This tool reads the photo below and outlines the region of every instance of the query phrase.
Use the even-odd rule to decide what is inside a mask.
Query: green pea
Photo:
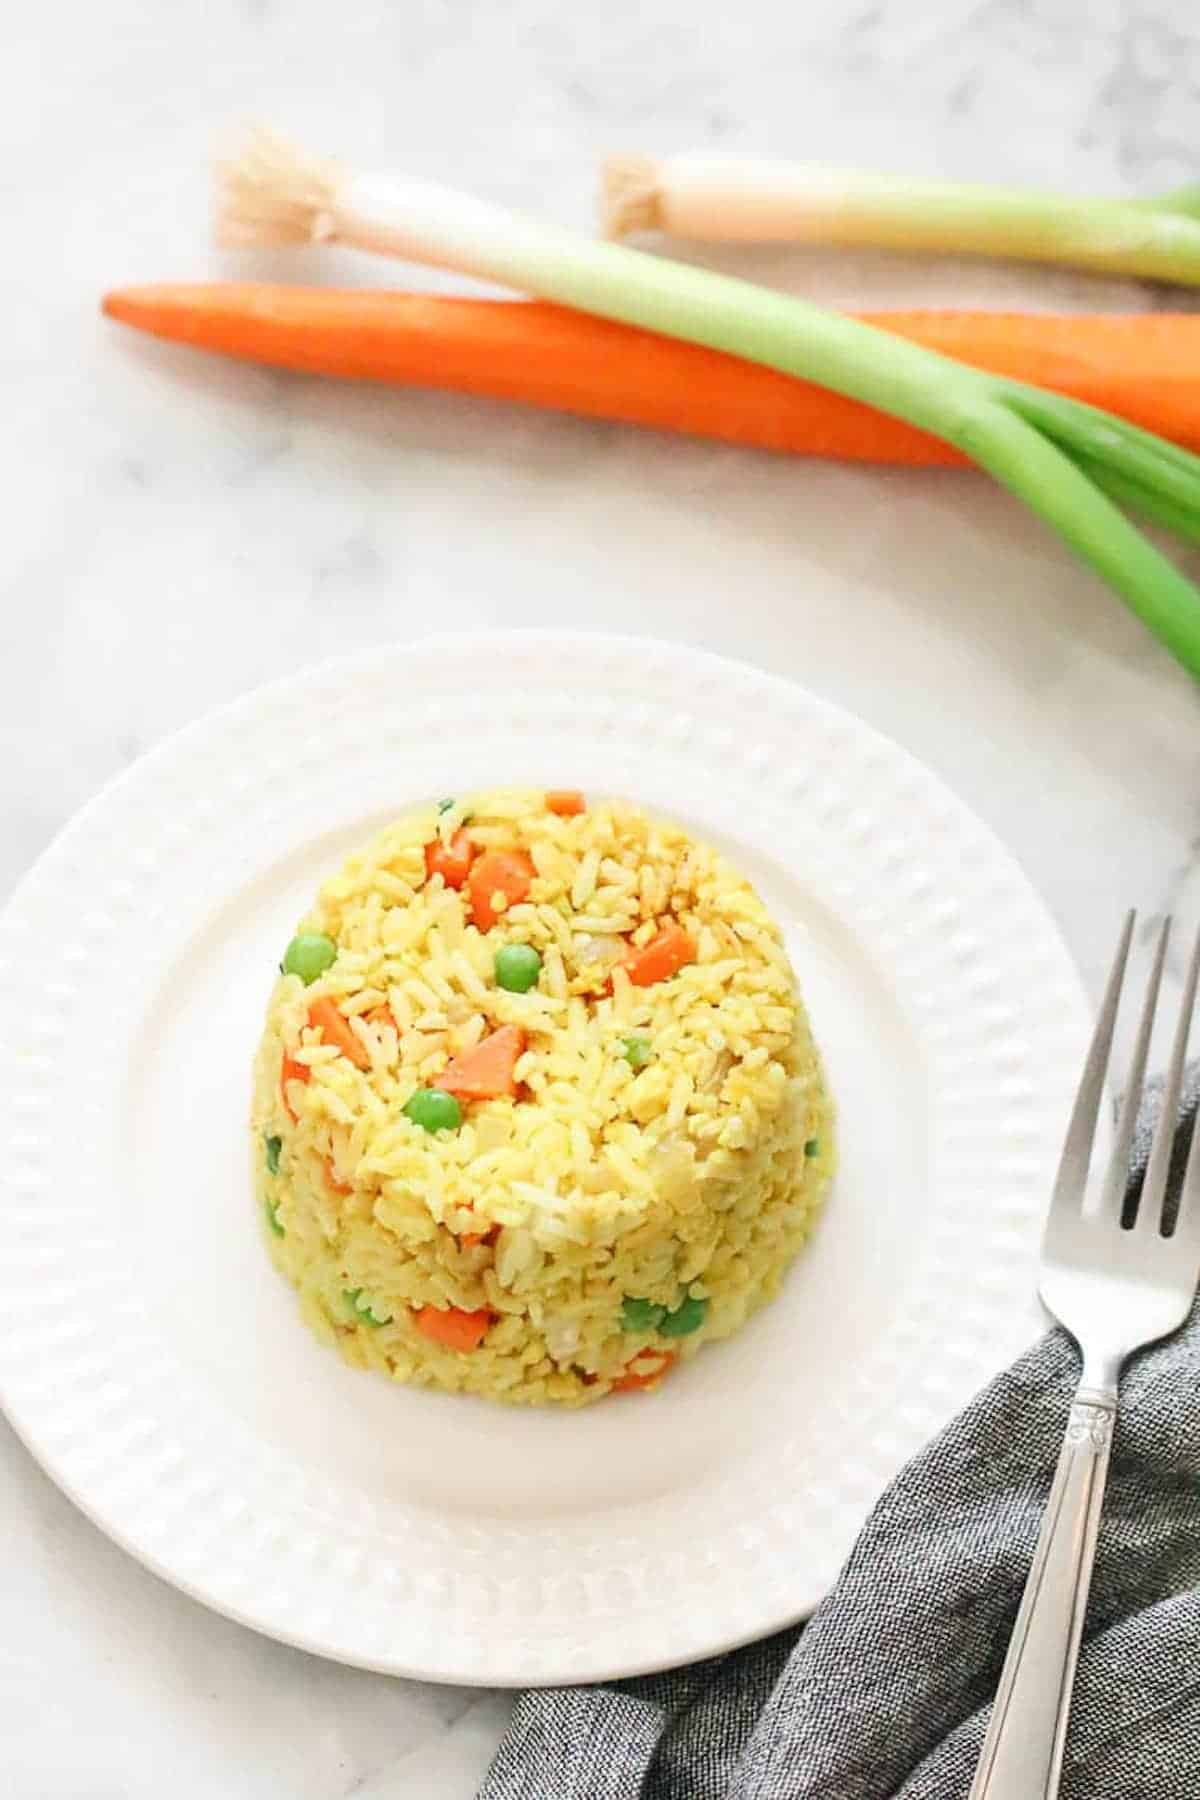
[[[680,1337],[688,1335],[700,1328],[704,1321],[708,1308],[708,1300],[688,1295],[677,1308],[667,1314],[658,1328],[664,1337]]]
[[[513,943],[502,946],[496,953],[494,965],[496,983],[508,992],[527,993],[538,981],[542,967],[542,958],[530,944]]]
[[[269,1174],[276,1175],[279,1171],[282,1140],[279,1136],[269,1135],[264,1138],[265,1159]]]
[[[667,1308],[644,1298],[626,1296],[623,1301],[621,1313],[621,1323],[624,1330],[633,1332],[652,1331],[658,1328],[667,1314]]]
[[[817,1157],[820,1152],[820,1143],[818,1138],[813,1138],[806,1141],[804,1147],[804,1156],[811,1159]]]
[[[282,966],[285,973],[296,975],[308,986],[332,965],[337,955],[337,947],[333,940],[321,933],[305,932],[294,937],[287,947]]]
[[[265,1210],[268,1226],[273,1235],[281,1238],[286,1235],[285,1229],[278,1219],[278,1206],[273,1203],[267,1203]]]
[[[635,1072],[639,1072],[651,1062],[653,1055],[649,1040],[638,1036],[630,1036],[621,1040],[621,1054]]]
[[[417,1088],[404,1106],[402,1111],[411,1121],[432,1134],[442,1130],[456,1131],[462,1124],[462,1110],[458,1100],[452,1095],[438,1088]]]
[[[375,1330],[390,1322],[390,1315],[379,1317],[375,1315],[369,1301],[364,1301],[361,1288],[353,1290],[343,1290],[343,1299],[357,1321]]]

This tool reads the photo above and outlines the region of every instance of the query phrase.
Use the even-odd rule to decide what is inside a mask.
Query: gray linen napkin
[[[704,1664],[602,1687],[523,1694],[478,1800],[958,1800],[966,1795],[1044,1507],[1078,1369],[1064,1334],[1053,1331],[983,1392],[898,1478],[876,1507],[832,1593],[808,1624]],[[1183,1333],[1139,1357],[1126,1375],[1066,1757],[1063,1800],[1196,1800],[1200,1793],[1200,1312]],[[1176,1183],[1196,1113],[1200,1074],[1193,1070],[1176,1144]],[[1133,1175],[1141,1172],[1158,1099],[1152,1095],[1142,1121]]]

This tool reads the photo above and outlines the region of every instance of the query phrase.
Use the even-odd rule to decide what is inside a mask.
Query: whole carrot
[[[146,286],[112,292],[102,302],[106,315],[144,331],[206,350],[309,373],[469,393],[788,453],[882,463],[953,466],[968,459],[938,439],[847,397],[724,353],[542,302],[467,299],[406,293],[245,284]],[[899,310],[860,315],[866,322],[978,368],[1048,388],[1107,410],[1185,446],[1200,448],[1200,314],[1067,315]]]

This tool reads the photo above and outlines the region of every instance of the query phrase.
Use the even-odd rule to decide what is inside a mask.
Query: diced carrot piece
[[[326,997],[313,1002],[309,1010],[308,1018],[310,1026],[321,1031],[324,1042],[336,1049],[362,1071],[370,1068],[370,1059],[365,1047],[344,1016],[332,1000]]]
[[[527,897],[536,872],[530,857],[523,851],[488,851],[477,859],[471,868],[468,881],[473,921],[482,932],[490,929],[499,915],[492,904],[497,893],[503,895],[509,907],[518,904]]]
[[[327,1159],[325,1163],[325,1170],[327,1182],[332,1191],[340,1195],[347,1196],[355,1192],[352,1185],[343,1183],[338,1180],[332,1159]]]
[[[415,1323],[419,1331],[432,1341],[459,1352],[469,1352],[478,1347],[493,1322],[493,1316],[489,1310],[467,1311],[454,1307],[443,1309],[428,1305],[415,1312]]]
[[[518,1026],[506,1025],[493,1032],[476,1046],[450,1061],[434,1080],[438,1088],[461,1099],[478,1100],[514,1095],[516,1088],[515,1067],[525,1048],[525,1034]]]
[[[458,1240],[460,1247],[467,1249],[474,1248],[482,1244],[494,1244],[499,1235],[500,1229],[499,1225],[493,1224],[487,1231],[478,1233],[474,1232],[464,1233]],[[470,1202],[465,1202],[467,1209],[474,1211]]]
[[[472,864],[478,853],[478,847],[473,843],[466,830],[460,827],[447,843],[438,838],[425,845],[425,860],[427,880],[440,873],[447,888],[460,889],[467,880]]]
[[[583,793],[577,790],[552,790],[546,792],[545,801],[547,809],[552,813],[562,817],[572,817],[583,813],[587,809]]]
[[[389,1006],[384,1003],[373,1008],[364,1015],[366,1022],[377,1027],[384,1026],[396,1031],[398,1030],[394,1017]]]
[[[285,1050],[282,1059],[280,1081],[280,1093],[285,1109],[294,1121],[298,1121],[298,1114],[292,1106],[288,1093],[289,1082],[297,1081],[307,1084],[311,1078],[311,1071],[308,1065],[300,1063],[288,1055]]]
[[[632,948],[622,960],[632,985],[645,987],[664,980],[696,960],[697,948],[693,939],[677,922],[673,921],[664,926],[645,946]]]
[[[643,1354],[635,1359],[621,1377],[612,1384],[612,1393],[623,1393],[641,1390],[653,1385],[667,1373],[676,1359],[673,1352]]]

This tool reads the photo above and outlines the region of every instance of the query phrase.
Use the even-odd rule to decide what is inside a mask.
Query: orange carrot
[[[464,828],[460,828],[453,835],[448,844],[437,838],[425,846],[425,859],[427,880],[440,873],[447,888],[460,889],[467,879],[472,863],[478,852]]]
[[[489,929],[500,915],[494,907],[494,897],[502,893],[509,907],[518,904],[527,897],[536,872],[530,857],[523,851],[490,851],[481,856],[472,867],[468,879],[473,921],[482,932]]]
[[[346,1184],[339,1181],[332,1159],[327,1159],[325,1163],[325,1171],[327,1183],[331,1190],[339,1195],[348,1196],[354,1192],[352,1184]]]
[[[428,1305],[415,1312],[415,1323],[419,1331],[432,1341],[459,1352],[469,1352],[478,1347],[492,1324],[493,1316],[488,1310],[468,1311],[453,1307],[443,1309]]]
[[[622,1376],[612,1383],[611,1393],[623,1393],[644,1389],[657,1383],[669,1370],[675,1360],[674,1352],[651,1352],[640,1355],[628,1366]]]
[[[392,292],[350,291],[252,284],[137,287],[109,294],[101,303],[108,316],[156,335],[207,350],[310,373],[470,393],[784,452],[874,462],[951,465],[967,460],[944,443],[860,403],[731,356],[539,302],[479,300]],[[1188,447],[1200,448],[1200,314],[1063,315],[936,311],[861,314],[865,321],[984,370],[1031,382],[1097,405]]]
[[[303,1064],[290,1057],[285,1051],[282,1059],[280,1081],[280,1092],[284,1107],[294,1121],[298,1121],[298,1114],[292,1106],[288,1093],[288,1085],[295,1080],[307,1084],[311,1079],[311,1070],[307,1064]]]
[[[397,1028],[394,1016],[388,1004],[381,1004],[371,1009],[364,1015],[366,1022],[378,1027],[385,1026],[395,1031]]]
[[[493,1225],[483,1232],[471,1232],[463,1234],[458,1241],[461,1248],[468,1249],[474,1248],[482,1244],[493,1244],[499,1236],[500,1226]],[[469,1200],[466,1204],[468,1210],[474,1210]]]
[[[361,1070],[370,1069],[370,1059],[363,1044],[346,1019],[331,999],[322,998],[313,1002],[309,1009],[308,1020],[311,1027],[320,1030],[324,1042],[335,1048]]]
[[[551,790],[546,793],[545,798],[546,807],[551,813],[564,817],[578,816],[586,810],[586,802],[582,792],[575,790]]]
[[[676,921],[670,921],[645,946],[632,948],[623,959],[623,964],[633,985],[644,987],[668,979],[686,965],[696,961],[697,949],[693,940]]]
[[[437,1087],[461,1099],[478,1100],[516,1094],[515,1067],[525,1048],[525,1034],[518,1026],[506,1025],[493,1032],[472,1049],[451,1060],[436,1078]]]

